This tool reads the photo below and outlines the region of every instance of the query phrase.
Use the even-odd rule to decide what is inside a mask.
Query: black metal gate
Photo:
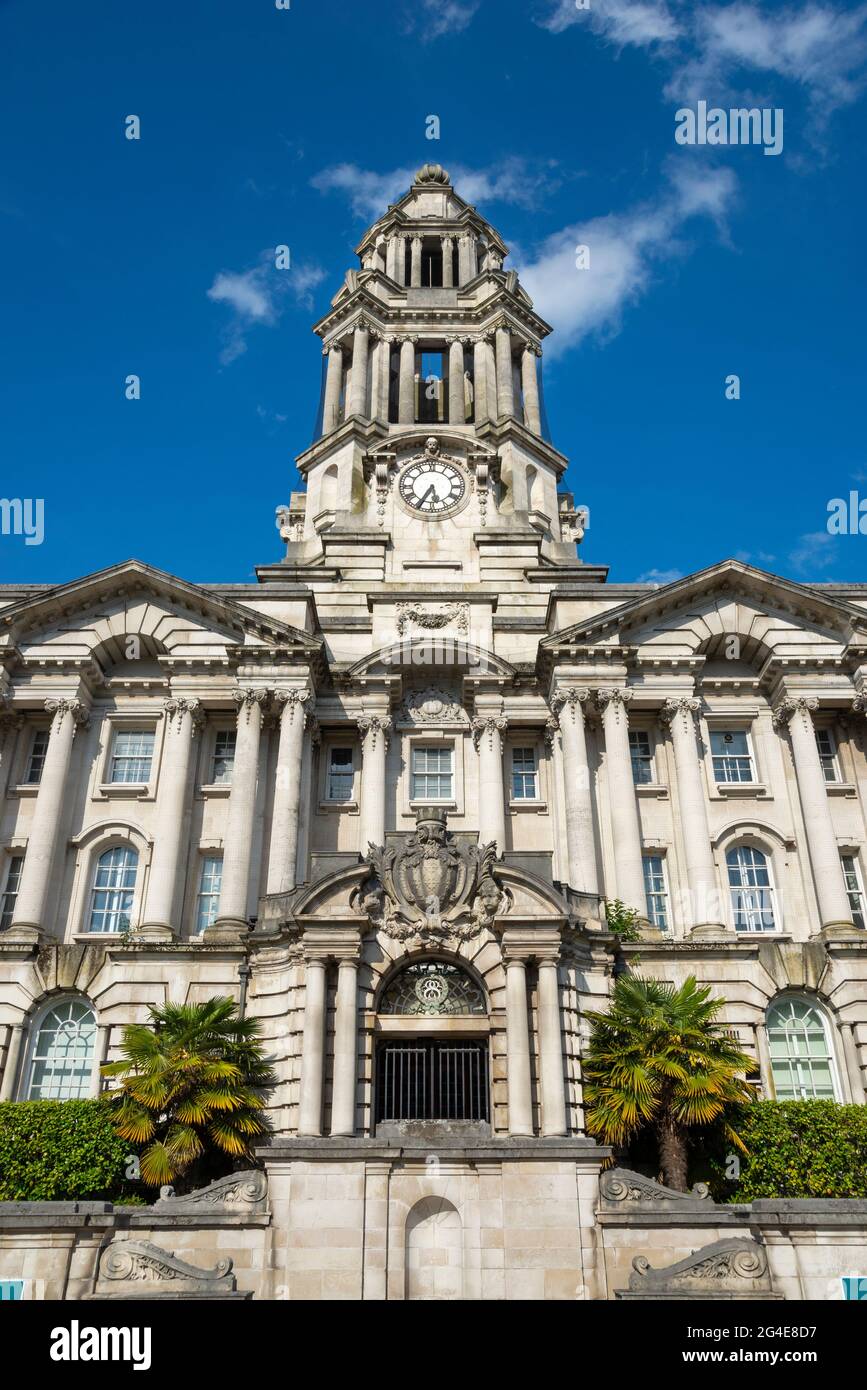
[[[377,1049],[376,1122],[394,1120],[490,1120],[488,1042],[447,1042],[429,1039],[419,1039],[409,1042],[382,1042]]]

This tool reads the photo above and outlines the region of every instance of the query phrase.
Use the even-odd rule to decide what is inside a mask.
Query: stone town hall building
[[[867,1055],[867,941],[864,893],[867,833],[867,593],[864,586],[799,585],[730,560],[663,587],[606,584],[606,568],[579,560],[583,515],[560,485],[568,462],[548,438],[539,373],[547,327],[521,285],[498,232],[458,195],[440,166],[425,165],[410,190],[369,229],[317,332],[325,355],[321,415],[314,442],[297,460],[305,488],[277,511],[283,556],[258,568],[257,583],[195,585],[134,560],[62,585],[0,588],[2,763],[0,842],[0,1071],[3,1099],[80,1097],[97,1092],[99,1063],[116,1055],[123,1028],[157,1002],[232,993],[261,1023],[278,1075],[268,1153],[269,1235],[221,1233],[213,1248],[234,1256],[238,1287],[272,1297],[609,1297],[613,1283],[596,1209],[601,1153],[583,1134],[581,1072],[585,1010],[602,1007],[623,957],[605,924],[602,897],[638,909],[643,926],[629,963],[668,981],[694,974],[726,1000],[725,1020],[755,1059],[754,1082],[765,1096],[863,1101]],[[191,1252],[189,1231],[160,1229],[157,1244]]]

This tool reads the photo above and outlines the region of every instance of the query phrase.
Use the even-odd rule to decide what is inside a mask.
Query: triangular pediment
[[[686,656],[711,653],[726,636],[737,636],[749,650],[766,655],[808,657],[867,645],[867,611],[807,586],[768,573],[734,560],[729,560],[638,597],[587,620],[549,634],[541,643],[541,651],[549,656],[556,652],[605,648],[657,650],[660,656]]]

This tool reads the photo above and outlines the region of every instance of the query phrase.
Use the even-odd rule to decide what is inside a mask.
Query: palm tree
[[[113,1120],[119,1136],[137,1145],[145,1145],[140,1154],[140,1174],[145,1185],[157,1187],[191,1174],[194,1164],[200,1170],[217,1167],[231,1171],[227,1160],[252,1160],[251,1140],[267,1132],[264,1118],[265,1090],[274,1084],[274,1074],[262,1056],[258,1020],[238,1018],[234,1000],[217,996],[199,1004],[168,1004],[150,1009],[151,1025],[129,1025],[124,1029],[121,1060],[102,1066],[102,1075],[121,1078],[121,1086],[113,1096]]]
[[[679,988],[658,980],[622,974],[615,986],[609,1013],[588,1013],[593,1029],[583,1073],[588,1132],[604,1142],[623,1146],[647,1125],[655,1128],[662,1182],[679,1191],[687,1191],[687,1140],[689,1128],[721,1120],[726,1138],[744,1153],[744,1145],[729,1122],[730,1107],[753,1100],[753,1093],[741,1075],[755,1064],[714,1021],[724,1001],[710,998],[710,987],[700,987],[692,976]]]

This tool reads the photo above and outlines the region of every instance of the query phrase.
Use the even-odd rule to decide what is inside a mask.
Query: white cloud
[[[809,577],[818,571],[827,569],[839,556],[839,538],[824,530],[803,534],[788,557],[790,566],[800,575]]]
[[[653,568],[638,576],[634,583],[648,583],[657,586],[663,586],[674,582],[684,576],[679,569],[664,570]]]
[[[407,27],[411,32],[417,32],[423,41],[432,41],[445,35],[461,33],[468,27],[481,5],[481,0],[414,0],[412,7],[412,17]]]
[[[559,186],[555,162],[550,160],[535,163],[516,156],[509,156],[487,168],[476,169],[460,164],[448,165],[453,185],[462,197],[471,203],[500,203],[534,209],[544,196]],[[384,173],[363,169],[350,162],[324,168],[310,182],[322,194],[334,192],[345,195],[356,217],[377,220],[389,205],[405,194],[411,187],[418,165],[406,166]]]
[[[230,311],[230,319],[223,332],[224,343],[219,357],[225,366],[247,350],[247,333],[256,325],[272,325],[276,323],[290,299],[308,312],[313,306],[312,289],[325,278],[325,270],[312,264],[293,264],[290,268],[279,270],[275,268],[273,248],[262,252],[256,265],[242,272],[219,271],[206,294],[212,301],[226,305]]]
[[[556,330],[547,350],[549,356],[566,351],[594,331],[608,337],[619,330],[623,311],[646,291],[659,263],[685,250],[680,236],[685,223],[695,216],[708,216],[720,226],[735,194],[736,180],[731,170],[685,165],[672,169],[669,185],[658,199],[621,214],[613,214],[569,226],[547,237],[533,259],[521,265],[521,280],[538,311]],[[576,267],[576,249],[580,246],[589,247],[589,266],[583,270]]]
[[[542,26],[556,34],[575,24],[582,23],[619,46],[634,45],[644,46],[654,43],[668,43],[680,34],[680,26],[664,0],[591,0],[588,8],[579,9],[574,0],[554,0],[553,9],[541,20]]]

